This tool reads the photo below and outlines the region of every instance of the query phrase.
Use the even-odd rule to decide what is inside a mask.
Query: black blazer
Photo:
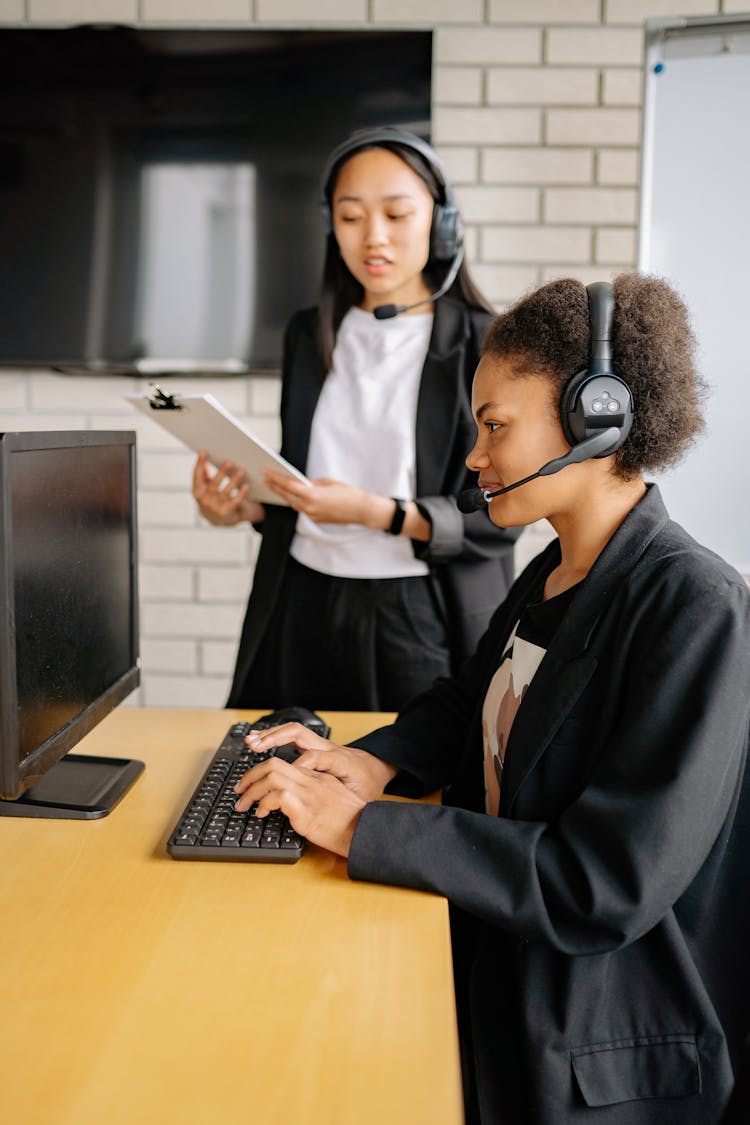
[[[524,1125],[716,1125],[728,1100],[750,1017],[750,771],[746,771],[750,702],[750,591],[739,575],[670,520],[654,485],[613,536],[575,596],[521,704],[508,740],[499,817],[483,814],[481,706],[503,645],[529,595],[560,560],[554,541],[519,577],[460,677],[441,681],[407,707],[397,723],[356,743],[399,767],[426,791],[448,782],[447,807],[375,802],[363,809],[348,862],[352,877],[434,891],[450,898],[459,919],[471,918],[471,981],[467,986],[483,1122],[497,1122],[516,1091]]]
[[[433,526],[430,543],[413,543],[415,555],[428,563],[438,603],[444,606],[449,632],[452,666],[458,667],[475,646],[490,617],[507,592],[513,577],[513,544],[520,531],[495,528],[485,509],[464,517],[456,508],[455,495],[476,483],[464,460],[476,438],[470,403],[472,377],[477,366],[482,338],[492,317],[445,296],[436,303],[432,334],[420,381],[416,426],[416,466],[417,502]],[[305,471],[313,415],[325,376],[317,336],[317,312],[312,309],[296,313],[288,325],[284,342],[281,404],[282,456]],[[227,707],[247,705],[241,691],[278,597],[298,515],[289,508],[269,505],[261,525],[262,541],[240,642],[233,683]]]

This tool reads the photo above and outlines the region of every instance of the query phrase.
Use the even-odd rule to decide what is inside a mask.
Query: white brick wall
[[[593,179],[594,153],[589,149],[542,147],[516,148],[507,146],[502,148],[485,148],[482,154],[481,181],[494,183],[553,184],[591,184]]]
[[[444,159],[467,222],[467,254],[480,287],[499,308],[549,278],[573,274],[588,283],[634,265],[642,86],[643,20],[648,17],[746,11],[747,0],[318,0],[49,0],[0,0],[0,24],[74,24],[87,20],[239,27],[414,27],[434,29],[433,137]],[[1,372],[0,377],[0,424],[4,429],[127,428],[138,431],[141,615],[144,685],[134,701],[140,705],[221,707],[225,699],[257,548],[257,537],[248,529],[215,529],[200,520],[189,493],[193,458],[180,445],[121,400],[124,393],[147,390],[143,380]],[[209,390],[273,444],[278,441],[279,383],[274,377],[185,381],[174,389],[198,393]],[[541,524],[525,531],[517,548],[517,566],[524,565],[550,536],[549,527]]]
[[[513,104],[536,105],[558,104],[575,105],[595,105],[598,97],[599,76],[596,68],[540,67],[508,67],[488,68],[487,99],[490,104]]]
[[[610,23],[631,24],[642,24],[646,19],[661,17],[703,16],[713,14],[718,10],[718,6],[704,0],[605,0],[606,18]],[[730,11],[726,1],[721,8],[725,12]],[[747,3],[743,7],[737,10],[747,11]]]
[[[442,146],[441,155],[449,177],[453,185],[457,186],[463,183],[474,183],[478,181],[479,155],[479,148],[470,146],[466,147],[456,146]]]
[[[634,190],[625,188],[579,188],[563,187],[546,189],[544,194],[545,206],[545,218],[551,222],[577,223],[589,226],[593,223],[624,223],[632,225],[636,220],[636,194]]]
[[[548,224],[543,226],[487,226],[482,230],[481,257],[489,261],[524,262],[542,265],[547,262],[588,263],[591,257],[591,232],[586,228]]]
[[[371,0],[372,13],[374,22],[398,25],[425,25],[458,23],[483,22],[484,0],[460,0],[460,4],[454,0]]]
[[[624,267],[633,261],[636,253],[635,232],[630,228],[612,228],[602,227],[595,234],[595,259],[596,263]]]
[[[134,22],[138,16],[138,0],[27,0],[29,21],[47,24],[81,22]]]
[[[490,0],[489,11],[491,22],[516,23],[545,25],[550,24],[596,24],[599,20],[599,0]]]
[[[283,21],[302,22],[307,25],[331,22],[346,24],[361,22],[366,20],[367,0],[315,0],[314,6],[309,0],[256,0],[257,22],[266,22],[279,23]],[[213,2],[200,4],[200,0],[198,6],[203,8],[204,13],[213,6]],[[179,3],[174,3],[174,7],[180,7]]]
[[[186,602],[193,600],[195,582],[193,566],[151,565],[142,561],[139,572],[140,594],[142,600],[150,603],[174,601]]]
[[[460,63],[474,66],[506,64],[511,65],[541,62],[543,28],[464,28],[435,25],[434,42],[434,57],[437,64]]]
[[[551,64],[577,64],[586,63],[602,67],[608,65],[639,65],[643,50],[643,35],[640,29],[603,27],[596,29],[570,28],[550,28],[547,35],[547,46],[546,61]]]
[[[596,182],[604,184],[637,185],[639,181],[639,150],[612,150],[604,148],[597,152],[597,167]]]
[[[605,105],[640,106],[642,98],[642,76],[639,70],[613,68],[603,75],[602,100]]]
[[[553,144],[587,145],[595,148],[600,145],[623,145],[632,147],[639,145],[641,120],[639,111],[632,109],[606,108],[584,109],[573,108],[565,109],[550,109],[547,115],[547,125],[546,142]]]
[[[478,105],[482,103],[483,77],[480,68],[464,66],[435,66],[433,73],[433,96],[440,104],[449,105]]]
[[[542,117],[541,110],[534,108],[521,109],[500,107],[458,108],[436,105],[433,110],[432,131],[434,140],[437,145],[472,142],[478,144],[536,144],[540,142]]]
[[[249,20],[252,9],[252,0],[139,0],[144,24],[153,21],[164,23],[172,22],[181,23],[207,23],[220,24],[224,22],[245,22]]]
[[[456,201],[466,223],[497,222],[528,223],[537,221],[540,213],[540,192],[536,187],[485,186],[465,186],[456,188]]]

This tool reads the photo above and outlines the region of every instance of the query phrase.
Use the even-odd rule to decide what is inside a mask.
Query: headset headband
[[[329,157],[323,173],[321,188],[321,206],[328,206],[328,191],[331,177],[337,165],[346,157],[362,149],[383,144],[399,144],[416,152],[422,157],[435,176],[443,195],[443,203],[450,207],[454,206],[452,191],[445,168],[440,158],[431,145],[415,134],[395,127],[384,126],[357,130],[335,148]]]
[[[430,239],[430,258],[436,262],[452,262],[448,285],[452,283],[460,266],[463,253],[463,222],[454,201],[452,190],[442,162],[432,147],[415,134],[390,126],[358,130],[331,152],[324,171],[319,207],[329,235],[333,232],[333,222],[329,200],[330,182],[336,168],[350,155],[368,147],[382,145],[400,145],[414,152],[422,158],[437,182],[438,193],[443,197],[434,203]],[[437,295],[442,295],[445,290],[441,289]]]
[[[607,282],[594,282],[587,287],[590,341],[588,366],[569,379],[562,391],[560,409],[562,427],[566,438],[572,447],[596,435],[597,431],[612,428],[618,431],[617,439],[603,450],[591,455],[595,457],[607,457],[623,445],[631,429],[634,412],[634,405],[632,393],[626,381],[614,372],[612,366],[612,326],[614,310],[614,297],[612,285]]]

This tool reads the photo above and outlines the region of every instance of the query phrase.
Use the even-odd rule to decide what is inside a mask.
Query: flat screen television
[[[106,815],[144,768],[131,760],[71,754],[72,747],[139,684],[135,448],[133,431],[69,431],[0,433],[0,815],[90,818]]]
[[[320,177],[330,150],[356,128],[394,123],[428,137],[430,120],[431,34],[427,31],[266,31],[97,27],[0,29],[0,367],[46,366],[64,370],[156,374],[175,372],[238,373],[279,368],[283,328],[292,312],[316,302],[325,241],[319,209]]]

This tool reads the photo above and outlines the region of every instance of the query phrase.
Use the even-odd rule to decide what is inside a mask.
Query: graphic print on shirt
[[[514,721],[526,691],[545,654],[545,649],[517,635],[518,621],[507,642],[498,667],[491,681],[483,703],[482,719],[484,754],[485,805],[487,814],[498,815],[503,770],[508,739]]]

